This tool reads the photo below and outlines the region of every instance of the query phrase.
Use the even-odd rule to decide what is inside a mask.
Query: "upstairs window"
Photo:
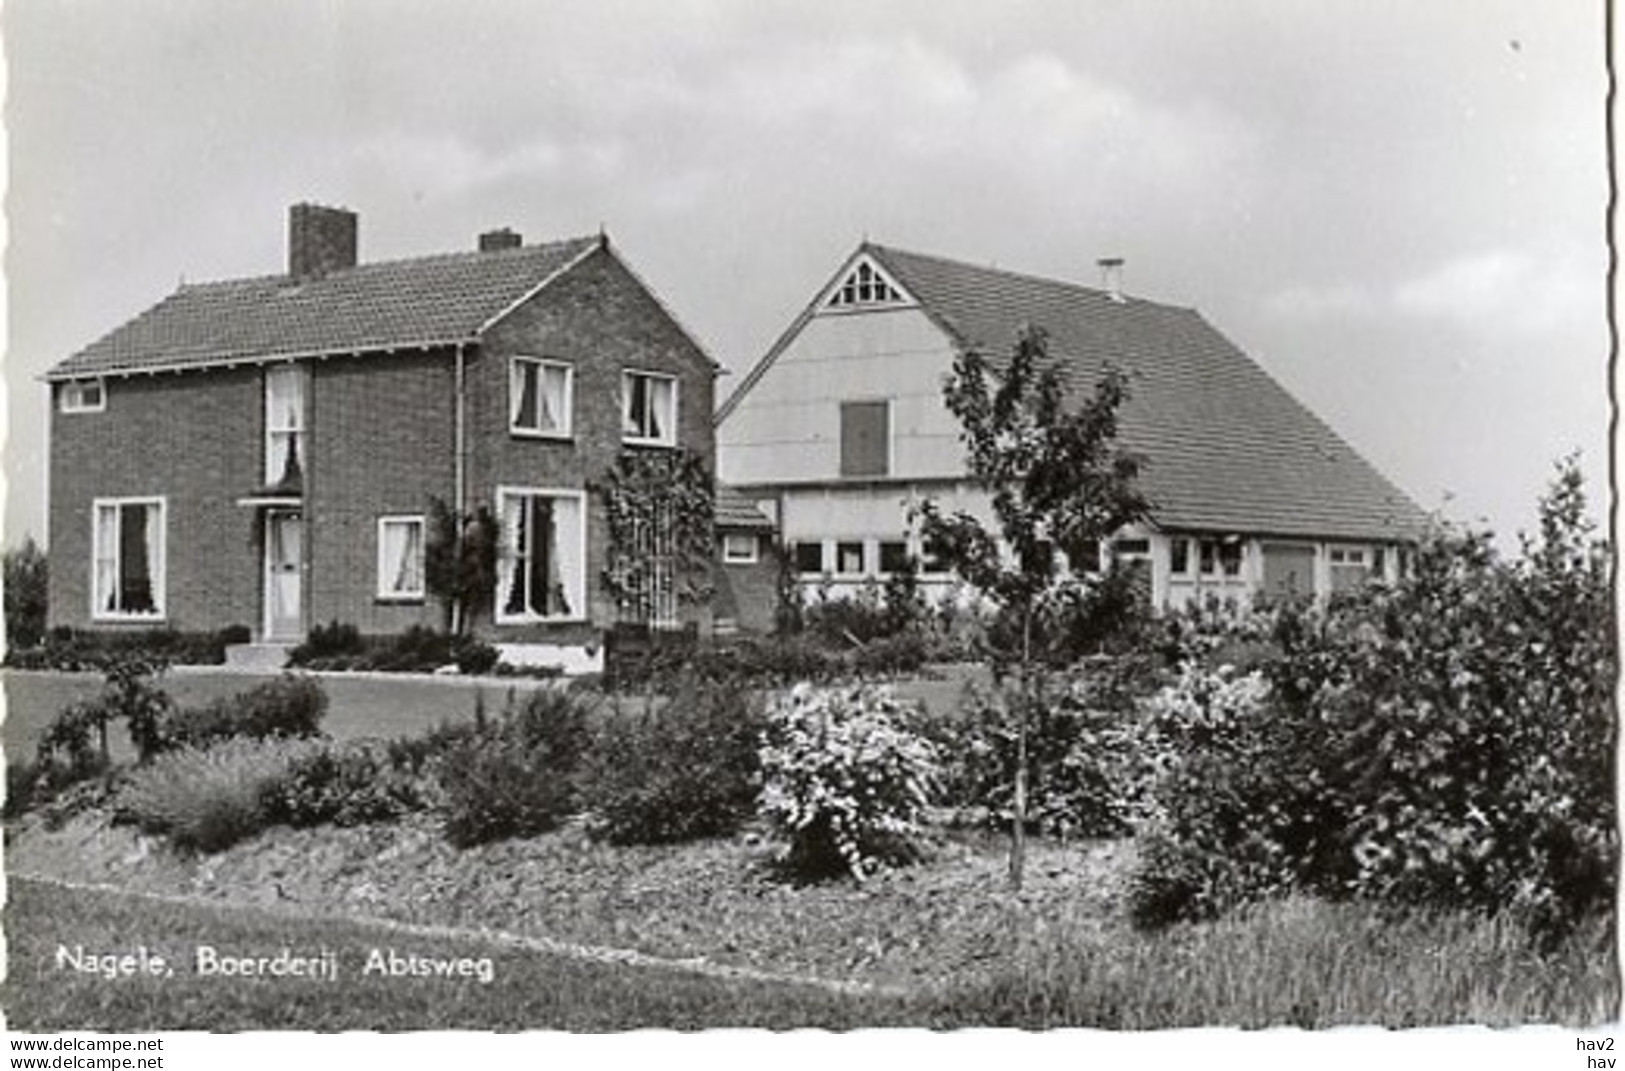
[[[566,438],[572,434],[573,367],[565,362],[524,357],[513,357],[510,368],[510,431],[513,435]]]
[[[425,597],[424,564],[425,521],[422,516],[379,517],[378,526],[377,594],[379,598],[393,600],[417,600]]]
[[[836,309],[866,306],[900,304],[905,300],[898,288],[875,266],[867,260],[861,260],[833,292],[825,304],[827,308]]]
[[[268,485],[298,479],[301,475],[304,453],[302,440],[305,427],[305,372],[299,365],[283,365],[266,369],[265,377],[266,429],[265,458],[265,479]]]
[[[649,373],[629,371],[623,374],[623,440],[629,443],[647,445],[676,446],[677,382],[674,377]]]
[[[162,498],[96,499],[93,504],[93,618],[104,620],[156,619],[163,617],[165,561],[165,507]]]
[[[60,411],[64,413],[85,413],[102,412],[105,408],[105,390],[104,381],[99,379],[73,381],[63,384],[59,395]]]
[[[884,476],[889,473],[890,437],[889,402],[884,401],[841,402],[840,409],[840,475],[844,477],[865,477]]]

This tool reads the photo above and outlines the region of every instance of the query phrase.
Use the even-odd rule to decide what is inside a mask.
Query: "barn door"
[[[1266,599],[1277,599],[1296,596],[1309,596],[1315,594],[1315,549],[1313,545],[1276,543],[1264,543],[1263,548],[1263,588]]]

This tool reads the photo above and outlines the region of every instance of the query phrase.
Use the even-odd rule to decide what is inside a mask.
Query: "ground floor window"
[[[425,522],[423,516],[394,516],[378,518],[377,593],[382,599],[422,599],[425,594],[424,567],[424,538]]]
[[[1330,569],[1331,591],[1338,592],[1355,589],[1371,578],[1373,571],[1373,557],[1370,548],[1354,546],[1332,546],[1328,551]]]
[[[818,574],[825,571],[823,542],[819,541],[799,541],[793,545],[793,555],[797,572],[803,574]]]
[[[751,533],[726,533],[723,538],[723,558],[726,563],[735,564],[750,564],[758,562],[758,537]]]
[[[585,619],[585,496],[582,492],[520,489],[503,489],[498,493],[502,540],[496,611],[498,624]]]
[[[161,498],[97,499],[93,505],[93,617],[111,620],[157,618],[163,616],[165,553],[165,504]]]

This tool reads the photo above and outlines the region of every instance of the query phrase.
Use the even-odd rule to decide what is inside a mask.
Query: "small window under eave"
[[[897,282],[893,279],[869,256],[859,258],[842,278],[824,297],[820,307],[829,310],[841,310],[865,308],[901,306],[911,304],[912,300]]]

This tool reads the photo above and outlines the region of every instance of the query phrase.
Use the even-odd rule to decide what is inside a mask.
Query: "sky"
[[[45,370],[188,281],[282,271],[287,206],[305,200],[358,211],[363,261],[473,248],[476,233],[507,224],[533,241],[592,233],[601,228],[724,367],[723,398],[861,239],[1095,285],[1097,257],[1125,257],[1124,287],[1136,296],[1197,308],[1426,509],[1497,532],[1509,548],[1561,456],[1580,449],[1597,517],[1607,503],[1608,385],[1604,12],[1602,0],[1224,0],[1004,0],[997,2],[665,0],[661,2],[7,0],[1,24],[8,75],[6,544],[44,535]]]

